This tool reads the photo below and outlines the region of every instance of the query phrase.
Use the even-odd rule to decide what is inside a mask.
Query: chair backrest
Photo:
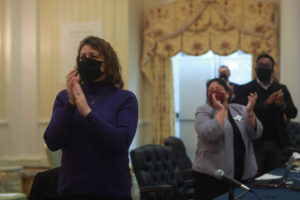
[[[193,168],[192,167],[192,162],[190,158],[189,158],[187,154],[186,149],[182,140],[179,138],[173,136],[169,136],[165,141],[165,146],[171,147],[177,158],[178,158],[179,164],[182,170],[189,169]]]
[[[183,178],[177,161],[171,149],[165,146],[153,144],[149,144],[137,148],[131,151],[130,153],[132,165],[139,187],[151,186],[160,185],[172,185],[173,187],[172,196],[176,199],[182,199],[183,193],[182,188],[183,182]],[[141,194],[141,199],[153,200],[164,199],[162,193],[158,192],[152,192],[148,194]]]
[[[54,200],[58,199],[57,191],[59,174],[60,172],[60,167],[58,167],[46,171],[40,172],[39,173],[35,175],[30,192],[28,199],[29,200]]]
[[[193,177],[192,162],[188,155],[187,154],[185,146],[182,140],[179,138],[173,136],[169,136],[164,142],[167,147],[171,148],[173,153],[176,157],[183,175],[184,183],[183,192],[184,190],[184,198],[190,200],[195,198],[195,190],[193,184],[194,184]]]
[[[288,133],[289,137],[289,142],[291,147],[300,148],[300,124],[299,122],[291,121],[290,121],[287,126]]]

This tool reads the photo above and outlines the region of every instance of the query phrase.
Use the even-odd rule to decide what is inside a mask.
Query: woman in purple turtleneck
[[[55,101],[51,120],[44,134],[44,139],[50,150],[55,150],[62,149],[62,154],[61,167],[58,184],[58,196],[63,200],[89,200],[100,199],[111,200],[120,199],[131,199],[131,179],[129,166],[128,151],[130,145],[134,137],[136,130],[138,118],[138,105],[136,97],[132,92],[121,89],[123,82],[120,73],[120,65],[116,54],[108,42],[94,36],[90,36],[82,40],[79,47],[77,58],[77,68],[71,71],[66,78],[67,88],[58,94]]]

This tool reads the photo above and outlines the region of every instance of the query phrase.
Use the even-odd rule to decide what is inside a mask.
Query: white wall
[[[300,28],[300,11],[299,13],[300,7],[300,0],[281,0],[280,5],[280,11],[281,9],[280,18],[280,60],[281,58],[280,67],[281,65],[280,72],[280,82],[287,85],[292,97],[295,104],[298,109],[298,115],[295,121],[300,121],[300,88],[299,90],[300,80],[299,76],[300,74]]]
[[[12,0],[7,2],[6,28],[5,32],[6,38],[6,56],[7,102],[7,109],[8,113],[7,120],[7,125],[1,129],[1,152],[2,152],[0,161],[4,163],[17,163],[21,162],[25,165],[40,164],[41,154],[36,150],[42,148],[41,139],[38,133],[37,121],[38,109],[37,89],[38,85],[37,76],[38,72],[37,67],[37,34],[36,30],[37,24],[37,4],[36,0],[27,0],[26,2],[21,0]]]

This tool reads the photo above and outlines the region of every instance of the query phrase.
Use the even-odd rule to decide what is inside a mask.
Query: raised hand
[[[80,114],[84,116],[85,117],[90,113],[91,109],[88,104],[85,96],[83,92],[79,83],[79,77],[76,77],[75,82],[74,80],[72,91],[75,101],[76,106]]]
[[[284,99],[284,95],[283,97],[284,93],[282,91],[282,89],[281,89],[277,91],[272,93],[265,102],[265,105],[266,107],[269,106],[274,103],[276,105],[281,108],[283,108],[285,104]]]
[[[248,97],[248,102],[246,106],[246,109],[248,113],[252,113],[253,111],[253,109],[256,103],[258,96],[256,92],[252,93],[250,93]]]
[[[268,106],[272,104],[273,102],[274,104],[276,100],[279,101],[275,104],[280,104],[283,100],[282,93],[283,95],[282,90],[283,89],[281,89],[277,91],[272,93],[265,102],[265,105]]]
[[[256,117],[254,111],[255,110],[253,110],[257,100],[258,96],[256,92],[252,93],[250,93],[248,97],[248,102],[246,106],[247,113],[247,117],[248,121],[253,129],[256,129],[257,126],[256,121]]]
[[[215,109],[220,110],[224,109],[225,108],[224,105],[219,101],[221,100],[217,100],[215,95],[217,94],[213,93],[212,96],[212,101],[213,105],[212,105]]]
[[[76,77],[77,72],[75,69],[71,71],[70,72],[67,76],[66,79],[67,90],[68,98],[68,102],[73,105],[75,105],[75,100],[72,90]]]
[[[285,103],[284,100],[284,95],[281,89],[278,91],[276,98],[275,96],[275,98],[274,103],[278,106],[282,108],[283,108]]]

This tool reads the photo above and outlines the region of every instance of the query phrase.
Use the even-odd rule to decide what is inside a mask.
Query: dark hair
[[[215,79],[211,79],[207,81],[206,86],[206,91],[207,89],[206,95],[208,95],[208,88],[212,82],[216,82],[222,86],[224,87],[225,91],[229,92],[230,95],[229,100],[231,97],[231,91],[227,84],[223,78],[213,78]]]
[[[229,67],[225,65],[223,65],[219,66],[219,70],[221,68],[226,68],[229,73],[230,73],[230,71]]]
[[[256,60],[256,65],[261,58],[266,58],[270,59],[272,63],[272,67],[274,67],[275,63],[274,59],[268,54],[262,54],[258,56]]]
[[[80,43],[76,60],[78,67],[78,65],[80,61],[80,53],[83,46],[87,45],[99,52],[104,58],[104,63],[106,67],[105,72],[107,76],[107,78],[111,83],[115,85],[119,85],[123,86],[123,81],[121,75],[121,67],[116,53],[109,43],[107,42],[103,39],[93,36],[89,36],[85,38],[80,42]]]

